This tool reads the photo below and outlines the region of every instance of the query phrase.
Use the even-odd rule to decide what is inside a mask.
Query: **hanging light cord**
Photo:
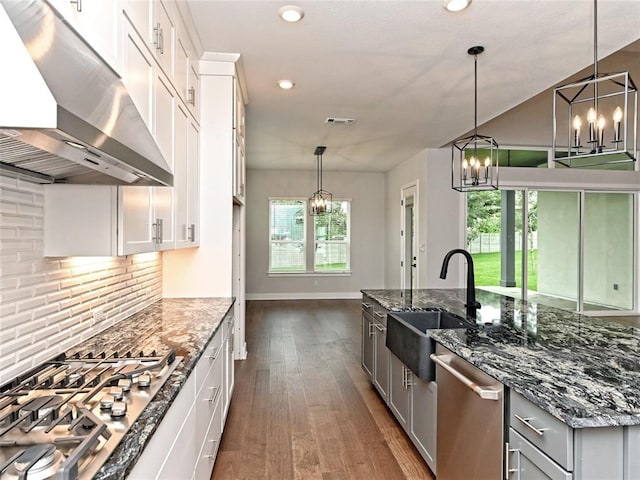
[[[474,135],[477,136],[477,113],[478,107],[477,109],[478,104],[477,97],[477,54],[475,54],[474,57]]]

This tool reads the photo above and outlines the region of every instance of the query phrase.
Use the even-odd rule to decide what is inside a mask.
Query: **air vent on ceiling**
[[[328,117],[325,121],[325,123],[330,124],[337,124],[350,125],[354,123],[356,119],[350,118]]]

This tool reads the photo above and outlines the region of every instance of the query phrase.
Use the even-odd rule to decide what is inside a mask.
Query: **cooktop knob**
[[[111,417],[124,417],[127,411],[127,405],[125,402],[119,401],[115,401],[111,409]]]
[[[122,388],[123,391],[126,392],[130,391],[131,385],[131,380],[127,378],[123,379],[118,380],[118,382],[117,386]]]
[[[100,409],[105,410],[111,409],[113,405],[115,400],[113,396],[108,394],[104,394],[100,401]]]
[[[115,400],[122,400],[122,399],[124,395],[123,389],[122,387],[114,386],[109,389],[109,395],[113,396]]]
[[[142,373],[138,378],[138,387],[141,388],[148,388],[151,382],[151,375],[148,373]]]

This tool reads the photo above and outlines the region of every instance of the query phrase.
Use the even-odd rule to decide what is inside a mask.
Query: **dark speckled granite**
[[[434,332],[431,336],[441,344],[522,395],[554,416],[574,428],[640,425],[640,330],[605,320],[581,315],[532,302],[527,302],[477,289],[477,298],[483,307],[478,313],[478,330],[445,330]],[[414,310],[437,307],[465,316],[465,289],[435,289],[410,291],[396,290],[363,290],[362,292],[391,311]]]
[[[235,301],[231,298],[203,298],[201,299],[163,299],[105,331],[89,339],[66,353],[70,356],[77,351],[111,352],[116,351],[123,353],[130,349],[134,354],[140,351],[149,353],[155,349],[159,356],[172,348],[183,359],[167,381],[131,427],[108,460],[93,479],[106,480],[123,479],[134,465],[187,378],[200,358],[207,344],[217,331]]]

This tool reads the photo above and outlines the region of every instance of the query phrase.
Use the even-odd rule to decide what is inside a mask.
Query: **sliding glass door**
[[[473,256],[476,269],[477,286],[519,298],[528,298],[546,304],[569,310],[591,312],[632,311],[634,307],[634,194],[624,192],[546,191],[528,189],[491,192],[472,192],[467,195],[467,247]]]

